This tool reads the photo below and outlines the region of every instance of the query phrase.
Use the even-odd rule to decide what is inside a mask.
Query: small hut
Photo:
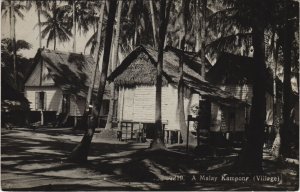
[[[205,78],[210,82],[218,86],[223,90],[230,92],[237,98],[249,104],[249,106],[246,111],[247,119],[247,124],[248,122],[250,113],[252,96],[252,82],[255,77],[253,69],[253,58],[244,56],[235,55],[230,53],[222,52],[219,56],[215,64],[208,72]],[[266,125],[273,126],[273,87],[272,74],[269,69],[266,72],[266,82],[267,86],[266,99],[266,108],[267,112],[266,117]],[[241,126],[237,126],[237,124],[241,124],[240,120],[241,120],[240,116],[246,113],[242,111],[244,111],[241,107],[241,113],[235,113],[231,112],[228,114],[223,114],[229,116],[232,120],[234,122],[229,124],[224,128],[230,130],[243,131],[237,129]]]
[[[45,49],[39,49],[34,59],[34,64],[25,82],[25,96],[30,102],[31,111],[38,115],[33,115],[33,119],[39,120],[39,112],[42,111],[46,122],[55,120],[64,122],[68,122],[67,125],[72,125],[77,124],[77,121],[83,116],[86,104],[87,93],[90,85],[92,85],[93,73],[96,69],[96,75],[99,77],[99,71],[97,74],[96,64],[91,56],[74,53],[56,51]],[[104,97],[104,103],[100,115],[101,117],[105,117],[108,113],[109,99],[108,95],[110,91],[106,90]],[[95,97],[99,83],[99,79],[100,78],[96,78],[93,94]]]
[[[238,106],[242,103],[228,92],[224,91],[217,87],[205,81],[201,75],[201,64],[196,55],[189,52],[182,52],[181,50],[170,47],[167,47],[164,52],[163,71],[163,75],[162,80],[163,84],[162,91],[162,122],[164,126],[166,143],[172,142],[173,138],[180,140],[180,129],[177,115],[178,93],[177,88],[179,77],[179,58],[183,56],[184,63],[183,67],[184,75],[184,101],[186,120],[188,115],[198,115],[194,109],[201,107],[198,103],[203,103],[207,111],[209,122],[207,129],[211,127],[211,118],[212,114],[211,105],[223,106],[224,111],[227,107]],[[146,132],[146,137],[152,138],[154,130],[155,112],[155,86],[157,70],[156,71],[157,59],[157,51],[150,47],[141,45],[131,52],[112,73],[109,77],[109,81],[113,81],[118,88],[119,92],[118,101],[118,121],[122,124],[123,122],[127,128],[129,123],[135,129],[141,129],[141,126]]]

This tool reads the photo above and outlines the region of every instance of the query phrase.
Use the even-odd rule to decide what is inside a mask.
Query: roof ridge
[[[72,54],[81,55],[91,57],[93,56],[89,54],[83,54],[82,52],[80,53],[65,51],[56,50],[46,49],[47,48],[43,49],[40,51],[45,51],[49,53],[53,52],[51,53],[64,54]]]

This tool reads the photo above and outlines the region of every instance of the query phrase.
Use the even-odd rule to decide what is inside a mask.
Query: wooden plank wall
[[[25,96],[29,101],[30,103],[30,108],[32,111],[36,111],[35,106],[35,96],[36,92],[40,92],[43,91],[45,92],[46,100],[46,110],[49,111],[59,111],[62,99],[62,91],[59,89],[55,87],[25,87],[25,92],[24,90]]]
[[[155,86],[139,86],[135,88],[124,88],[124,93],[122,88],[120,89],[119,96],[119,105],[118,112],[119,116],[118,118],[122,120],[128,120],[138,122],[145,122],[154,123],[155,119]],[[179,123],[177,117],[177,88],[171,85],[169,85],[162,88],[162,119],[163,123],[166,123],[165,130],[179,130]],[[189,92],[189,98],[184,98],[185,110],[185,115],[191,114],[190,107],[194,104],[199,102],[199,95],[195,94],[191,95]]]

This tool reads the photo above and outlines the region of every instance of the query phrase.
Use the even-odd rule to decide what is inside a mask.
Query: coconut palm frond
[[[227,36],[218,38],[217,40],[211,42],[206,45],[206,52],[213,54],[213,53],[227,51],[233,51],[240,47],[244,45],[251,45],[251,43],[252,33],[236,33],[238,34],[234,34]]]
[[[93,52],[92,49],[94,49],[94,45],[95,45],[96,38],[98,31],[98,29],[88,40],[85,46],[84,51],[85,53],[86,51],[86,49],[91,46],[91,54]]]

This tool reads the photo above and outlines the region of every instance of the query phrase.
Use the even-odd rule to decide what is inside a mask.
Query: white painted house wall
[[[130,121],[146,123],[155,123],[155,86],[138,86],[134,88],[120,88],[119,95],[118,106],[118,114],[119,120],[124,121],[122,120]],[[177,88],[169,84],[170,85],[162,87],[162,121],[165,125],[165,130],[179,130],[179,123],[177,117]],[[197,94],[190,95],[190,99],[186,98],[184,100],[186,119],[188,114],[191,114],[190,106],[196,103],[199,104],[199,95]]]
[[[245,111],[245,107],[242,106],[235,109],[235,122],[231,122],[230,125],[228,123],[222,122],[222,115],[224,119],[229,117],[226,111],[222,109],[217,105],[213,103],[212,108],[212,124],[211,131],[234,131],[232,130],[239,131],[245,131],[246,117],[246,112],[249,120],[250,114],[250,109],[251,107],[248,108],[247,112]],[[247,102],[251,104],[252,96],[253,96],[252,91],[252,85],[245,85],[241,86],[235,85],[228,85],[224,86],[224,85],[219,87],[222,88],[220,89],[233,93],[235,97]],[[274,124],[273,123],[273,103],[272,96],[268,93],[266,93],[266,123],[270,125]]]
[[[82,99],[76,99],[73,97],[71,97],[70,102],[70,116],[83,116],[84,113],[86,100]]]
[[[41,71],[41,63],[38,63],[25,84],[25,89],[24,93],[26,98],[28,99],[30,103],[30,107],[31,111],[38,111],[35,106],[36,102],[36,92],[41,92],[41,91],[45,92],[46,100],[45,112],[46,111],[57,111],[57,114],[61,113],[62,109],[62,103],[63,95],[62,91],[59,87],[55,86],[55,84],[52,78],[47,76],[49,72],[48,69],[43,64],[42,75],[43,73],[42,78],[40,77]],[[71,97],[70,100],[70,116],[83,116],[84,111],[85,107],[85,100],[83,99],[75,99],[75,97]],[[35,85],[33,86],[27,86],[29,85]],[[42,81],[40,84],[40,79]]]
[[[29,101],[30,103],[30,107],[31,111],[40,111],[38,110],[37,110],[35,105],[36,103],[36,99],[35,94],[36,96],[36,92],[39,92],[43,91],[45,92],[46,100],[45,110],[48,111],[56,111],[60,112],[61,110],[62,95],[62,91],[56,87],[48,87],[42,86],[44,87],[25,87],[25,92],[24,90],[25,96]]]

